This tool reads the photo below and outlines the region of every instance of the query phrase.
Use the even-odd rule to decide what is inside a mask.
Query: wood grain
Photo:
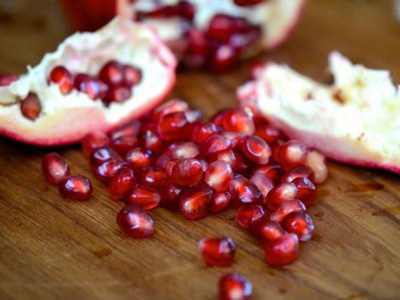
[[[121,206],[109,200],[104,186],[94,179],[78,146],[57,149],[70,163],[73,171],[87,175],[94,182],[95,194],[88,203],[77,203],[61,199],[56,189],[44,181],[40,169],[40,159],[48,150],[23,145],[1,137],[0,144],[0,299],[65,299],[70,298],[97,299],[216,299],[217,282],[221,274],[234,270],[248,277],[254,285],[254,299],[325,299],[329,298],[350,299],[394,299],[400,296],[400,178],[386,172],[360,169],[329,163],[330,177],[327,183],[320,187],[318,204],[310,210],[316,224],[316,234],[310,242],[301,245],[300,258],[293,265],[280,269],[269,268],[263,261],[263,251],[252,238],[237,226],[233,220],[234,212],[230,211],[198,221],[188,221],[176,213],[161,209],[150,211],[156,225],[156,234],[151,239],[137,240],[129,238],[119,231],[114,220]],[[292,38],[278,53],[256,58],[251,62],[266,58],[288,63],[300,71],[318,80],[328,81],[330,76],[326,72],[326,56],[333,49],[338,49],[355,61],[377,68],[390,69],[396,81],[400,83],[400,68],[398,57],[400,46],[400,26],[392,16],[392,1],[377,0],[373,1],[314,1],[306,8],[304,19]],[[55,48],[67,31],[63,22],[54,18],[58,8],[56,1],[34,0],[37,5],[33,6],[31,0],[29,9],[23,8],[10,11],[0,10],[0,72],[22,72],[26,63],[35,64],[44,52]],[[250,62],[239,65],[232,73],[220,76],[199,72],[180,72],[174,95],[188,100],[190,104],[201,109],[207,117],[220,108],[235,105],[235,88],[247,80]],[[232,236],[238,247],[236,261],[231,268],[209,268],[201,261],[197,249],[197,242],[204,236]]]

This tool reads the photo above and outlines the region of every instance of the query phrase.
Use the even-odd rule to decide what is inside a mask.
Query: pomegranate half
[[[330,158],[337,161],[349,164],[375,168],[382,168],[400,174],[400,90],[393,84],[389,72],[384,70],[373,70],[360,65],[354,65],[346,58],[337,52],[332,52],[329,57],[330,69],[334,78],[334,82],[331,86],[323,85],[303,76],[286,66],[269,62],[254,70],[255,79],[239,88],[237,94],[242,107],[250,107],[254,112],[267,118],[270,123],[284,131],[290,138],[295,139],[316,148]]]
[[[67,144],[80,141],[87,133],[98,130],[107,132],[123,124],[144,114],[158,104],[172,88],[175,82],[176,60],[171,52],[151,29],[123,18],[117,17],[104,27],[94,33],[76,33],[65,40],[55,52],[46,54],[37,67],[28,67],[28,73],[6,86],[0,86],[0,133],[17,140],[32,144],[47,146]],[[127,69],[128,78],[135,82],[135,86],[107,86],[108,94],[102,98],[93,90],[101,90],[104,85],[100,80],[114,78],[115,73],[113,68],[116,64]],[[100,87],[89,80],[99,75],[95,81]],[[134,77],[140,74],[140,82]],[[75,81],[71,87],[72,75]]]

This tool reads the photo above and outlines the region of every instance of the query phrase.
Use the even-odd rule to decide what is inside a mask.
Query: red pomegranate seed
[[[271,150],[266,142],[260,138],[256,136],[247,136],[243,138],[242,146],[242,151],[247,158],[255,163],[260,165],[264,165],[268,163],[271,155]]]
[[[284,138],[284,136],[282,132],[276,128],[267,124],[263,123],[261,124],[256,124],[256,128],[255,135],[261,138],[267,143],[270,145],[278,141],[279,140]]]
[[[232,109],[221,109],[211,117],[211,122],[217,126],[218,127],[222,127],[223,125],[222,123],[225,117],[231,110]]]
[[[196,143],[190,142],[179,142],[169,146],[167,150],[167,154],[173,159],[175,160],[180,159],[185,159],[194,158],[198,157],[200,153],[200,149],[198,145]]]
[[[297,258],[299,245],[298,237],[294,234],[284,234],[284,235],[272,241],[266,246],[265,251],[265,257],[266,261],[269,265],[277,267],[289,264],[293,262]]]
[[[139,147],[134,149],[127,153],[125,161],[126,161],[131,168],[135,170],[140,169],[142,169],[149,166],[153,163],[153,153],[149,150],[147,150]]]
[[[90,164],[92,168],[94,168],[98,166],[111,159],[122,160],[118,153],[116,151],[109,147],[102,147],[97,149],[92,153],[92,154],[90,158]]]
[[[228,207],[230,205],[231,201],[231,194],[228,192],[220,192],[222,193],[217,193],[213,194],[211,202],[210,211],[215,214],[222,211]]]
[[[148,213],[144,209],[137,205],[130,205],[123,208],[119,213],[117,217],[117,223],[121,230],[130,236],[134,238],[143,238],[151,236],[154,232],[154,224],[152,219]]]
[[[274,211],[279,208],[279,207],[282,203],[285,200],[296,199],[296,197],[298,190],[297,186],[293,183],[283,183],[274,187],[268,194],[265,200],[265,203],[268,209]]]
[[[268,194],[272,189],[274,186],[274,184],[272,180],[264,175],[263,173],[254,173],[250,180],[255,184],[262,194],[264,200],[265,200]]]
[[[237,210],[236,214],[235,219],[238,224],[245,229],[249,229],[253,226],[262,221],[265,216],[265,213],[263,208],[259,205],[244,205],[246,206],[242,206]]]
[[[37,95],[33,93],[29,93],[26,98],[23,99],[20,104],[20,109],[23,116],[28,119],[32,121],[33,121],[38,118],[41,112],[41,104]]]
[[[127,194],[125,198],[125,203],[128,205],[134,204],[139,206],[146,210],[148,210],[152,209],[156,207],[160,204],[161,197],[159,193],[154,189],[149,187],[147,187],[141,184],[136,184]]]
[[[250,282],[246,278],[241,275],[237,273],[229,273],[223,276],[222,276],[219,282],[219,300],[245,300],[249,299],[252,293],[252,286]]]
[[[110,182],[108,189],[110,197],[112,200],[117,201],[122,200],[129,190],[131,190],[136,183],[136,179],[133,170],[127,167],[121,167],[115,174],[111,179]]]
[[[119,169],[126,166],[126,163],[120,160],[116,159],[109,159],[100,165],[94,168],[93,170],[96,177],[102,182],[108,184],[113,176],[114,176]]]
[[[304,212],[294,212],[285,217],[282,223],[283,228],[290,233],[296,234],[299,240],[303,242],[310,240],[312,237],[314,229],[314,225],[312,220],[310,216]]]
[[[110,61],[104,65],[101,69],[99,73],[99,79],[103,82],[109,85],[115,85],[113,86],[120,85],[123,81],[124,77],[123,68],[117,61]]]
[[[198,185],[190,188],[180,194],[179,209],[182,214],[185,218],[193,220],[205,217],[208,213],[209,208],[211,204],[211,199],[213,192],[207,185],[203,184]]]
[[[90,157],[93,153],[93,152],[99,148],[107,146],[110,144],[110,140],[106,133],[105,133],[101,131],[94,131],[96,132],[92,132],[85,136],[85,137],[82,141],[82,146],[85,156]]]
[[[83,176],[79,175],[70,175],[61,180],[58,184],[58,188],[61,195],[64,198],[72,200],[83,201],[88,200],[92,194],[93,190],[92,185],[89,179]]]
[[[212,39],[223,43],[227,43],[232,32],[232,18],[226,15],[220,14],[218,14],[213,17],[210,22],[208,28],[206,32],[207,38]]]
[[[19,79],[19,76],[12,74],[0,74],[0,87],[8,86]]]
[[[282,144],[279,148],[279,156],[278,160],[281,164],[285,170],[289,170],[295,167],[300,165],[304,165],[309,150],[307,146],[296,141],[292,140]]]
[[[230,187],[230,191],[232,199],[233,205],[238,208],[243,205],[254,204],[262,204],[262,195],[256,185],[249,180],[239,175],[234,178],[231,183]]]
[[[209,66],[212,71],[217,72],[222,72],[228,70],[234,63],[237,57],[237,53],[235,51],[231,46],[227,45],[222,45],[217,48],[213,53],[210,59]]]
[[[156,189],[160,189],[167,186],[168,182],[168,178],[167,175],[162,169],[153,167],[148,167],[143,173],[141,177],[142,177],[142,181],[143,185]]]
[[[221,134],[225,137],[230,140],[232,146],[230,147],[235,148],[240,145],[242,141],[245,136],[244,134],[236,132],[226,131],[221,132]]]
[[[209,50],[207,45],[207,41],[204,32],[196,28],[191,27],[186,34],[185,37],[187,44],[183,57],[183,61],[185,65],[194,68],[198,68],[204,66],[206,63]]]
[[[202,143],[209,137],[214,134],[219,132],[219,131],[216,125],[210,122],[206,123],[198,123],[194,125],[192,133],[192,140],[197,143],[201,144]]]
[[[205,181],[211,188],[217,192],[223,192],[229,189],[231,182],[233,178],[233,173],[232,169],[229,164],[224,161],[218,160],[208,165],[205,175]]]
[[[86,74],[76,74],[74,81],[74,88],[83,93],[87,94],[88,97],[94,100],[100,98],[101,94],[103,93],[102,88],[101,82],[94,78]]]
[[[63,157],[57,153],[53,152],[45,155],[42,161],[42,170],[46,178],[46,180],[50,182],[50,183],[57,184],[63,179],[70,174],[70,169],[67,163]]]
[[[154,132],[157,133],[157,124],[151,121],[145,119],[143,120],[142,121],[141,127],[139,133],[140,134],[142,134],[149,130]]]
[[[255,130],[255,126],[253,121],[251,117],[249,116],[244,112],[240,110],[231,110],[227,112],[222,121],[222,124],[225,130],[228,131],[239,132],[247,135],[251,135],[253,134]]]
[[[164,189],[161,200],[161,204],[166,208],[170,210],[178,210],[179,206],[179,196],[182,191],[182,189],[171,184],[170,184]]]
[[[185,112],[189,110],[189,107],[187,103],[183,101],[178,99],[174,99],[164,103],[155,108],[153,112],[152,117],[153,122],[157,122],[165,115],[177,112]]]
[[[266,246],[271,242],[279,238],[285,234],[286,234],[286,232],[281,226],[279,223],[272,221],[263,221],[253,226],[252,227],[252,232],[261,244],[261,245],[265,247]]]
[[[116,152],[122,156],[124,156],[130,151],[136,147],[138,143],[137,138],[134,136],[122,136],[115,139],[111,141],[111,146]]]
[[[198,109],[191,109],[185,112],[186,117],[189,122],[189,123],[193,123],[198,122],[201,120],[202,114],[200,110]]]
[[[281,165],[277,163],[270,163],[270,164],[260,167],[254,170],[253,173],[261,173],[272,180],[275,185],[279,184],[284,173],[284,171]]]
[[[111,138],[114,139],[116,139],[123,136],[137,136],[141,127],[141,123],[138,121],[134,121],[118,129],[111,134]]]
[[[306,207],[305,206],[300,200],[295,199],[293,200],[287,200],[283,201],[277,210],[270,215],[270,219],[273,221],[278,222],[280,223],[286,216],[294,212],[301,212],[306,211]]]
[[[122,68],[122,74],[123,80],[122,78],[122,83],[128,87],[131,87],[136,85],[140,83],[142,79],[142,74],[141,70],[136,67],[129,65],[123,65]]]
[[[107,93],[105,97],[104,96],[104,101],[107,103],[115,102],[117,103],[121,103],[127,101],[132,96],[132,92],[131,88],[124,86],[120,85],[122,86],[112,86],[109,88]]]
[[[241,153],[233,151],[234,150],[223,150],[225,151],[218,152],[216,156],[216,160],[221,160],[227,162],[235,172],[241,172],[245,171],[248,167],[249,166],[245,163],[244,158]]]
[[[159,153],[163,148],[163,142],[159,136],[154,132],[150,130],[147,130],[139,136],[139,143],[143,148],[151,150],[154,153]]]
[[[180,16],[183,18],[190,20],[192,20],[194,16],[195,10],[192,4],[188,2],[184,1],[182,1],[177,4],[179,12],[179,16]]]
[[[186,117],[185,112],[175,112],[173,113],[167,114],[161,117],[158,122],[157,127],[158,133],[163,140],[168,141],[180,139],[185,139],[189,137],[190,133],[190,124]]]
[[[199,160],[195,159],[183,159],[176,162],[172,168],[172,173],[167,173],[171,178],[173,183],[179,186],[190,186],[195,185],[200,182],[203,178],[204,170],[203,172],[203,167]]]
[[[309,167],[305,166],[299,166],[294,168],[285,174],[282,178],[282,182],[292,182],[294,179],[299,178],[307,178],[312,181],[314,180],[314,174],[312,170]]]
[[[164,153],[157,158],[155,166],[161,168],[165,170],[168,164],[172,159],[168,154]]]
[[[264,2],[264,0],[234,0],[235,4],[241,6],[250,6],[258,4]]]
[[[316,184],[320,184],[324,182],[327,179],[328,175],[328,170],[325,161],[325,156],[322,154],[316,151],[310,151],[307,155],[305,165],[312,169],[314,173],[314,181]]]
[[[74,86],[74,82],[73,77],[69,71],[63,66],[57,66],[52,69],[52,70],[49,75],[49,81],[52,82],[57,83],[61,92],[61,93],[65,95],[70,93],[72,90]]]
[[[231,143],[227,138],[222,135],[218,134],[214,134],[207,138],[206,140],[203,144],[204,151],[205,151],[207,155],[213,155],[217,154],[217,153],[231,148]]]
[[[236,250],[236,246],[231,238],[205,238],[199,241],[199,249],[201,254],[203,258],[206,263],[213,266],[224,267],[229,266],[233,263]]]
[[[312,181],[311,181],[307,178],[297,178],[292,182],[297,186],[298,190],[296,197],[298,199],[302,201],[307,207],[312,205],[315,203],[317,194],[316,187]]]

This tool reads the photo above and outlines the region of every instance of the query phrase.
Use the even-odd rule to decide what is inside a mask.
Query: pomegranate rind
[[[150,29],[145,26],[116,16],[109,24],[95,32],[76,33],[65,40],[55,52],[46,54],[37,67],[28,67],[28,73],[7,87],[0,87],[0,133],[19,141],[42,146],[52,146],[68,144],[80,141],[88,133],[95,130],[108,132],[128,122],[141,116],[149,111],[165,98],[175,84],[175,77],[176,61],[174,55],[156,34]],[[121,62],[135,65],[143,70],[143,79],[141,83],[135,86],[131,98],[122,103],[111,103],[109,107],[105,107],[99,99],[93,101],[85,94],[74,90],[68,95],[62,95],[57,84],[47,82],[48,74],[57,65],[66,65],[73,74],[82,72],[91,75],[97,74],[101,67],[109,60],[117,60]],[[30,92],[36,93],[41,101],[42,111],[39,117],[34,121],[27,120],[21,113],[18,102]]]
[[[237,90],[237,95],[242,107],[250,108],[254,112],[267,118],[271,124],[285,132],[290,138],[301,141],[306,144],[315,148],[333,160],[347,164],[371,168],[379,168],[400,174],[400,89],[393,84],[389,71],[383,70],[372,70],[360,65],[353,64],[338,52],[330,53],[329,59],[330,69],[334,78],[334,83],[330,86],[321,84],[301,75],[287,66],[268,62],[254,73],[256,79],[245,84]]]

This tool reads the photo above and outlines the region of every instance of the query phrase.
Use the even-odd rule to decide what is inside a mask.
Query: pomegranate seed
[[[83,93],[87,94],[87,96],[93,100],[100,98],[101,95],[103,91],[102,92],[101,83],[97,79],[93,78],[86,74],[77,74],[75,77],[74,84],[74,88]]]
[[[230,131],[225,131],[221,132],[221,136],[222,135],[228,139],[231,142],[232,148],[236,148],[238,146],[242,143],[242,139],[246,136],[243,133]]]
[[[266,261],[269,265],[278,267],[292,263],[297,257],[298,253],[299,244],[298,237],[294,234],[284,234],[284,235],[272,241],[266,246],[265,251],[265,257]]]
[[[120,160],[122,160],[118,153],[116,151],[109,147],[103,147],[96,149],[92,154],[90,158],[90,164],[92,168],[94,168],[98,166],[111,159]]]
[[[118,129],[111,134],[111,138],[114,139],[116,139],[123,136],[137,136],[141,127],[141,123],[138,121],[134,121]]]
[[[232,198],[233,205],[236,207],[239,207],[243,205],[252,204],[262,204],[262,195],[256,185],[249,180],[239,175],[234,178],[231,183],[230,187],[230,191]]]
[[[136,184],[128,193],[125,198],[125,203],[128,205],[134,204],[139,206],[146,210],[148,210],[152,209],[156,207],[160,204],[161,197],[159,193],[154,189],[149,187],[147,187],[141,184]]]
[[[183,101],[178,99],[174,99],[164,103],[156,108],[154,110],[152,117],[153,122],[157,122],[165,115],[177,112],[185,112],[189,110],[189,107],[187,103]]]
[[[96,131],[88,134],[85,137],[82,141],[82,146],[85,156],[90,157],[93,153],[93,152],[99,148],[107,146],[110,144],[110,140],[106,133],[105,133],[101,131]]]
[[[12,74],[0,74],[0,87],[3,87],[11,85],[11,84],[19,79],[19,76]]]
[[[63,179],[70,174],[70,170],[68,165],[64,158],[60,155],[57,153],[53,152],[45,155],[42,161],[42,170],[46,178],[46,180],[50,182],[50,183],[57,184]]]
[[[234,0],[235,4],[241,6],[250,6],[258,4],[264,2],[264,0]]]
[[[211,189],[207,185],[203,184],[198,185],[193,187],[185,191],[180,194],[179,209],[182,214],[185,218],[193,220],[201,218],[207,216],[208,212],[211,202],[212,195],[213,193]]]
[[[264,218],[265,214],[264,209],[259,205],[244,205],[246,206],[242,206],[237,210],[236,214],[235,219],[238,224],[245,229],[249,229],[253,226],[260,222]]]
[[[202,124],[203,123],[198,123],[194,125],[192,133],[192,140],[197,143],[201,144],[202,143],[209,137],[215,133],[218,133],[218,129],[216,125],[210,122]]]
[[[218,160],[208,165],[205,175],[205,181],[211,188],[217,192],[223,192],[229,189],[231,182],[233,178],[233,173],[232,169],[229,164],[224,161]]]
[[[209,64],[210,69],[215,72],[222,72],[227,70],[232,66],[238,56],[232,47],[227,45],[223,45],[221,46],[220,46],[216,49],[211,57]]]
[[[156,134],[157,130],[157,126],[156,123],[153,122],[148,120],[143,120],[142,123],[139,133],[140,134],[142,134],[149,130],[155,132]]]
[[[265,247],[266,246],[271,242],[279,238],[285,234],[286,234],[286,232],[281,226],[279,223],[272,221],[264,221],[259,223],[254,226],[252,226],[252,232],[256,237],[261,244]]]
[[[219,134],[213,134],[204,142],[203,147],[207,155],[213,155],[217,154],[217,153],[231,148],[231,142],[225,137]]]
[[[123,84],[127,86],[127,87],[131,87],[136,85],[140,83],[142,79],[142,74],[141,70],[136,67],[129,65],[123,65],[122,68],[122,75],[123,79],[122,80]]]
[[[214,266],[223,267],[229,266],[233,263],[236,250],[236,246],[231,238],[205,238],[199,241],[199,249],[201,253],[203,258],[207,264]]]
[[[126,166],[125,162],[122,161],[117,159],[109,159],[100,165],[94,168],[93,170],[96,177],[102,182],[108,184],[113,176],[114,176],[119,169]]]
[[[192,20],[194,16],[195,10],[192,4],[188,2],[184,1],[178,3],[179,16],[186,19],[191,20]]]
[[[316,187],[312,181],[311,181],[307,178],[297,178],[292,182],[297,186],[298,190],[296,197],[298,199],[302,201],[307,207],[310,206],[315,203],[317,194]]]
[[[246,278],[241,275],[237,273],[229,273],[223,276],[222,276],[219,282],[219,296],[220,300],[245,300],[249,299],[252,293],[252,286],[250,282]]]
[[[158,168],[153,167],[149,167],[143,172],[142,177],[142,182],[145,186],[150,187],[155,189],[159,189],[164,187],[167,185],[168,181],[167,174],[162,170]]]
[[[163,148],[163,143],[159,136],[154,132],[150,130],[147,130],[139,136],[139,143],[143,148],[148,149],[155,153],[156,153],[160,152]]]
[[[255,184],[262,194],[264,200],[265,200],[268,194],[272,189],[274,186],[274,184],[272,180],[261,173],[254,173],[250,180]]]
[[[271,155],[271,150],[265,141],[264,141],[260,138],[256,136],[247,136],[243,138],[242,147],[242,151],[247,158],[255,163],[260,165],[264,165],[268,163]]]
[[[33,93],[29,93],[26,98],[23,99],[20,104],[20,109],[23,116],[28,119],[32,121],[33,121],[38,118],[41,112],[41,104],[37,95]]]
[[[312,236],[314,229],[314,225],[312,220],[310,216],[304,212],[296,212],[292,213],[285,217],[282,223],[283,228],[290,233],[296,234],[299,240],[303,242],[310,240]]]
[[[83,176],[79,175],[70,175],[61,180],[58,184],[58,188],[60,193],[63,198],[80,201],[84,201],[89,199],[92,194],[93,190],[92,185],[89,179]]]
[[[304,166],[299,166],[294,168],[285,174],[282,178],[282,182],[292,182],[294,179],[299,178],[307,178],[312,181],[314,180],[314,174],[312,170],[308,167]]]
[[[283,201],[277,210],[270,215],[270,219],[273,221],[278,222],[280,223],[286,216],[294,212],[299,212],[306,211],[306,207],[305,206],[300,200],[295,199],[293,200],[287,200]]]
[[[216,158],[217,160],[221,160],[227,162],[235,172],[241,172],[245,170],[248,167],[244,161],[244,157],[239,153],[232,150],[223,150],[225,151],[218,152]]]
[[[157,128],[159,134],[163,140],[168,141],[179,139],[184,139],[189,137],[190,131],[190,124],[188,121],[184,112],[175,112],[162,116],[158,122]]]
[[[224,125],[222,124],[225,117],[231,110],[232,109],[223,109],[219,111],[215,114],[215,115],[211,117],[211,122],[215,124],[217,127],[221,127]]]
[[[117,201],[122,200],[129,190],[133,188],[133,187],[136,183],[136,181],[133,170],[127,167],[121,167],[110,180],[109,188],[108,189],[110,197],[112,200]]]
[[[265,200],[265,203],[268,209],[274,211],[279,208],[279,207],[282,203],[284,200],[295,199],[297,194],[298,190],[297,186],[293,183],[281,183],[273,188],[268,194]]]
[[[72,90],[74,85],[73,82],[73,77],[69,71],[63,66],[57,66],[50,72],[49,77],[49,81],[52,82],[57,83],[61,92],[61,93],[65,95],[70,93]]]
[[[200,182],[203,178],[203,167],[199,160],[195,159],[183,159],[176,162],[172,168],[172,173],[167,173],[171,178],[173,183],[179,186],[191,186],[196,184]]]
[[[277,163],[270,163],[270,164],[260,167],[254,170],[253,173],[261,173],[272,180],[275,185],[279,184],[284,173],[284,171],[281,165]]]
[[[175,186],[171,184],[169,184],[165,189],[161,199],[161,202],[164,207],[170,210],[178,210],[179,206],[179,196],[182,190],[178,187]]]
[[[261,138],[267,143],[270,145],[274,143],[280,139],[284,139],[284,136],[281,131],[280,131],[276,128],[264,123],[260,124],[256,124],[256,128],[255,135]]]
[[[127,153],[125,161],[126,161],[131,168],[135,170],[140,169],[142,169],[149,166],[153,163],[153,153],[149,150],[147,150],[139,147],[134,149]]]
[[[122,156],[125,156],[126,154],[137,146],[137,138],[134,136],[122,136],[112,140],[111,146],[116,152]]]
[[[199,156],[200,152],[199,146],[196,144],[192,142],[180,142],[170,145],[168,148],[167,153],[171,158],[175,160],[180,159],[184,159],[195,158]]]
[[[209,23],[208,28],[206,32],[207,37],[210,39],[218,41],[223,43],[227,43],[232,32],[232,18],[226,15],[220,14],[218,14],[213,17]]]
[[[121,230],[130,236],[134,238],[143,238],[151,236],[154,232],[154,224],[152,219],[148,213],[144,209],[137,205],[130,205],[123,208],[119,213],[117,217],[117,223]]]
[[[109,85],[120,85],[124,79],[123,75],[124,75],[123,71],[123,67],[116,61],[110,61],[104,65],[101,69],[99,73],[99,79],[103,82]]]
[[[198,122],[201,120],[202,114],[200,110],[198,109],[191,109],[185,112],[186,117],[189,122],[189,123],[193,123]]]
[[[166,168],[168,164],[172,159],[168,154],[164,153],[157,158],[155,166],[163,169],[167,169]]]
[[[191,27],[186,34],[185,38],[187,42],[187,45],[183,57],[183,61],[185,65],[194,68],[198,68],[204,66],[206,63],[208,52],[207,41],[204,33],[200,30],[196,28]]]
[[[231,110],[227,112],[222,121],[222,125],[226,131],[227,131],[239,132],[247,135],[251,135],[253,134],[255,130],[255,126],[253,121],[251,117],[249,116],[244,112],[240,110]]]
[[[296,141],[292,140],[287,142],[283,144],[279,147],[279,156],[278,160],[281,164],[285,170],[289,170],[297,166],[302,165],[305,163],[308,152],[309,151],[307,146]]]
[[[328,172],[327,167],[325,163],[325,156],[322,154],[316,151],[310,151],[307,155],[305,165],[312,169],[314,173],[314,181],[316,184],[320,184],[324,182],[327,178],[328,176]]]
[[[231,201],[231,194],[228,192],[220,192],[222,193],[217,193],[213,194],[210,208],[211,212],[215,214],[222,211],[230,205]]]
[[[107,103],[115,102],[117,103],[121,103],[127,101],[132,96],[132,92],[131,88],[124,86],[120,85],[122,86],[112,86],[109,88],[107,93],[105,97],[104,96],[104,101]]]

